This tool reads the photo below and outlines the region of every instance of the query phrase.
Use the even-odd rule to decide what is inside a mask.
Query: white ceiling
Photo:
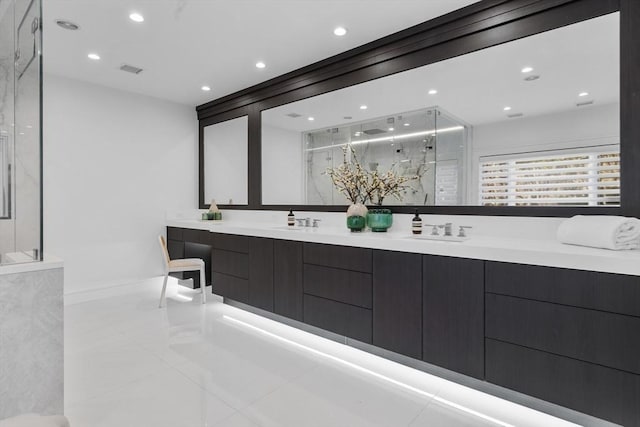
[[[43,0],[44,40],[44,66],[46,72],[194,106],[237,91],[473,3],[478,0]],[[77,31],[62,30],[53,22],[57,19],[70,20],[82,27]],[[127,74],[118,69],[124,62],[144,69],[140,75]],[[134,10],[146,17],[143,23],[134,23],[127,17]],[[334,37],[333,29],[340,25],[350,30],[345,37]],[[101,55],[101,61],[92,61],[86,57],[91,51]],[[261,70],[255,67],[256,61],[264,61],[268,66]],[[199,89],[206,84],[213,89],[207,94]]]
[[[433,106],[441,107],[458,118],[472,125],[508,120],[507,114],[522,113],[526,117],[556,113],[592,107],[576,107],[579,102],[594,101],[593,106],[605,105],[619,102],[619,13],[609,15],[543,33],[462,56],[289,104],[263,112],[263,123],[290,130],[303,131],[332,127],[385,116],[389,116]],[[532,66],[535,70],[527,75],[520,72],[524,66]],[[531,74],[540,75],[538,80],[527,82],[524,77]],[[428,91],[433,88],[438,90],[437,95],[429,95]],[[289,113],[301,114],[298,118],[287,117]],[[578,97],[582,91],[589,92],[588,96]],[[368,105],[367,111],[359,109],[362,104]],[[507,106],[512,108],[507,113],[502,109]],[[343,116],[353,116],[352,120],[345,120]],[[308,116],[314,117],[314,121],[307,121]]]

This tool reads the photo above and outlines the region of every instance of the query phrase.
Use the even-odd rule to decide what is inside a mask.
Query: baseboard
[[[151,290],[159,291],[162,286],[164,276],[160,276],[141,280],[130,280],[116,284],[112,284],[91,289],[66,293],[64,295],[64,305],[69,305],[117,296],[127,295],[150,291]],[[169,280],[177,283],[177,279],[170,277]]]

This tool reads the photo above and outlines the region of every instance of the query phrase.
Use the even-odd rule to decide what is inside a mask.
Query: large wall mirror
[[[346,198],[335,190],[326,171],[354,158],[368,171],[388,172],[411,178],[402,191],[401,200],[386,198],[383,205],[446,206],[459,205],[488,206],[620,206],[620,13],[613,13],[454,58],[262,111],[262,205],[346,205]]]
[[[204,165],[204,202],[208,204],[213,200],[222,205],[248,205],[248,116],[237,118],[206,126],[203,131]]]

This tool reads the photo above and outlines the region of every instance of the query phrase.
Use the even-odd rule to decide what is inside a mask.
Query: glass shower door
[[[42,146],[41,117],[42,95],[42,61],[41,0],[0,0],[0,228],[0,264],[35,261],[42,260]]]

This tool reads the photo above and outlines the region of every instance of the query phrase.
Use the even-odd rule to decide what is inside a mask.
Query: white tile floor
[[[473,426],[571,426],[575,425],[476,391],[225,305],[213,298],[203,306],[198,294],[171,283],[167,308],[157,309],[160,286],[140,285],[140,291],[132,294],[67,305],[65,309],[65,388],[66,414],[74,427],[296,426],[409,426],[450,427]]]

